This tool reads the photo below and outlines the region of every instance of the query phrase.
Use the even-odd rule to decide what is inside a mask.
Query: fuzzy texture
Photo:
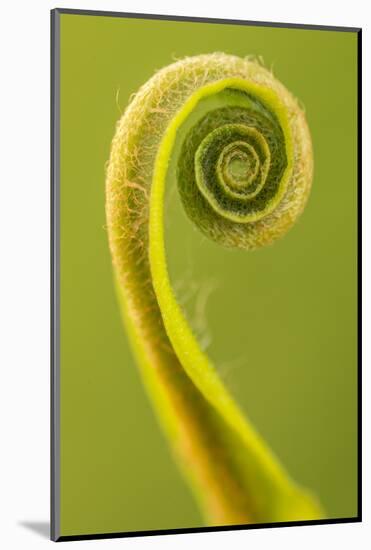
[[[109,240],[118,292],[127,329],[143,378],[179,463],[191,485],[209,524],[238,524],[323,518],[323,512],[314,498],[292,481],[228,393],[208,359],[201,350],[175,298],[168,276],[164,240],[163,208],[166,179],[170,161],[175,152],[175,144],[190,117],[203,105],[203,109],[183,140],[177,164],[178,187],[187,214],[204,234],[226,246],[253,249],[272,242],[286,232],[303,209],[312,180],[312,158],[310,137],[303,113],[290,93],[264,68],[252,60],[218,53],[183,59],[157,72],[135,95],[118,124],[112,145],[106,183],[106,209]]]

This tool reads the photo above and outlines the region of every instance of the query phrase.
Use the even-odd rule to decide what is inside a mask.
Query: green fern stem
[[[201,350],[176,300],[168,275],[164,237],[164,196],[166,184],[171,184],[170,164],[175,163],[178,188],[186,212],[202,233],[222,245],[250,250],[273,242],[291,227],[303,209],[310,189],[312,177],[312,152],[310,136],[304,116],[295,99],[271,73],[253,60],[217,53],[182,59],[158,72],[136,93],[118,124],[112,145],[106,183],[106,210],[109,240],[118,294],[127,330],[144,381],[178,462],[193,489],[208,524],[239,524],[317,519],[324,515],[315,498],[292,481],[287,473],[231,397],[208,358]]]

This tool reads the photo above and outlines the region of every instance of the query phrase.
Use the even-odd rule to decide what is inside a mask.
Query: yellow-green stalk
[[[312,182],[312,150],[310,136],[304,115],[291,93],[260,64],[251,59],[217,53],[186,58],[158,71],[135,95],[118,123],[112,145],[106,180],[106,208],[108,232],[117,289],[128,334],[145,383],[179,464],[190,483],[208,525],[242,524],[320,519],[324,515],[316,499],[292,480],[229,394],[208,358],[201,350],[177,302],[169,280],[164,240],[164,196],[170,162],[177,166],[177,182],[183,205],[189,217],[204,234],[222,245],[250,250],[274,242],[292,226],[304,207]]]

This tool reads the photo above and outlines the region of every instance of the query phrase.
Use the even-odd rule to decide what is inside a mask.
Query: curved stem
[[[230,396],[207,357],[201,350],[176,301],[168,276],[164,241],[163,206],[167,173],[175,143],[187,121],[205,99],[228,102],[228,113],[212,106],[192,126],[189,142],[196,141],[204,146],[204,129],[210,130],[209,118],[217,116],[219,128],[231,138],[229,118],[247,123],[249,130],[239,135],[246,136],[247,144],[234,141],[223,158],[231,159],[230,148],[248,170],[246,151],[251,152],[255,163],[252,174],[245,176],[246,196],[241,199],[235,191],[227,189],[233,211],[231,216],[207,204],[207,193],[203,195],[194,183],[190,194],[198,193],[196,214],[187,190],[182,199],[191,218],[210,237],[224,244],[250,249],[273,241],[286,231],[302,210],[310,187],[312,167],[310,139],[303,115],[292,96],[264,69],[255,63],[222,54],[214,54],[184,60],[160,71],[140,90],[120,121],[113,143],[107,175],[107,216],[110,245],[121,305],[130,339],[146,385],[171,442],[177,458],[199,501],[209,524],[234,524],[314,519],[321,517],[323,513],[315,499],[293,482]],[[187,187],[196,177],[198,166],[182,169],[181,152],[179,181],[184,180]],[[283,157],[279,162],[265,154],[266,142]],[[234,174],[228,165],[222,168],[230,181]],[[248,194],[253,181],[258,175],[261,179]],[[238,94],[229,102],[228,89]],[[211,175],[211,191],[218,185]],[[264,137],[255,137],[262,130]],[[262,120],[264,129],[257,127]]]

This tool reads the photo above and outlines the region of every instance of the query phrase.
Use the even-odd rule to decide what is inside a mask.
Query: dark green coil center
[[[194,162],[196,183],[201,193],[217,212],[228,217],[233,204],[247,203],[258,194],[265,184],[270,162],[270,155],[269,148],[265,139],[256,128],[241,124],[225,124],[210,132],[201,142],[196,150]]]
[[[257,221],[274,209],[281,189],[280,185],[287,165],[287,158],[283,131],[276,117],[257,100],[245,94],[243,98],[247,106],[237,105],[215,108],[200,117],[188,131],[181,146],[177,167],[177,177],[179,190],[184,207],[191,220],[206,234],[216,239],[215,235],[224,230],[226,222],[236,224],[236,232],[240,231],[238,225]]]

